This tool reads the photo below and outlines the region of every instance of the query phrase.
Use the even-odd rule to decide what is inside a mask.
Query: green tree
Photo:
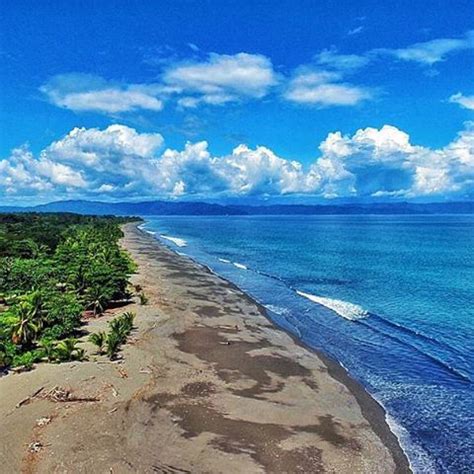
[[[39,329],[38,325],[33,321],[33,311],[31,305],[26,302],[21,302],[15,307],[14,312],[17,318],[11,329],[12,338],[12,342],[17,345],[23,345],[28,346],[32,344],[35,339]]]

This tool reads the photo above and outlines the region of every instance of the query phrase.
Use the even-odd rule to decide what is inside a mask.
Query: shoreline
[[[195,264],[201,267],[206,271],[225,281],[237,290],[252,303],[256,305],[263,316],[277,329],[284,332],[298,345],[313,353],[324,362],[328,369],[329,374],[348,388],[356,399],[364,416],[370,424],[375,433],[379,436],[390,451],[397,465],[397,472],[413,472],[411,466],[410,461],[397,436],[392,430],[387,420],[387,413],[385,409],[367,390],[361,383],[350,375],[348,371],[340,362],[321,351],[311,347],[292,333],[277,324],[269,315],[266,307],[231,281],[215,272],[208,266],[199,262],[188,254],[183,254],[176,250],[172,247],[162,242],[156,237],[157,233],[148,232],[145,228],[146,222],[136,225],[137,231],[142,233],[148,237],[153,238],[159,245],[163,245],[178,256],[190,259]]]
[[[308,348],[273,323],[261,306],[246,293],[187,256],[179,255],[135,224],[125,224],[121,243],[139,266],[131,282],[140,285],[150,302],[144,306],[135,303],[91,320],[83,327],[85,335],[81,339],[90,361],[59,364],[40,364],[32,371],[0,378],[1,405],[0,410],[0,458],[8,472],[36,473],[67,472],[130,473],[135,472],[184,473],[339,472],[411,472],[408,461],[386,422],[384,410],[339,364]],[[105,329],[115,314],[126,311],[136,312],[136,328],[117,361],[111,362],[104,356],[96,356],[87,339],[87,333]],[[61,401],[50,395],[57,387],[67,389],[75,399]]]

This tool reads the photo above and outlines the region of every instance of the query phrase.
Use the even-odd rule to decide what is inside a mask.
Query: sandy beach
[[[49,473],[122,473],[135,472],[173,474],[188,473],[307,473],[311,472],[364,473],[410,472],[407,460],[386,422],[384,410],[336,363],[304,347],[268,320],[263,309],[239,289],[186,257],[178,255],[133,224],[126,224],[122,244],[140,267],[132,282],[141,286],[149,299],[148,305],[130,304],[125,310],[136,312],[136,328],[116,363],[96,354],[88,342],[83,344],[89,355],[89,361],[60,364],[40,364],[32,371],[0,378],[0,473]],[[84,326],[85,334],[105,328],[109,320],[124,308],[111,311]]]

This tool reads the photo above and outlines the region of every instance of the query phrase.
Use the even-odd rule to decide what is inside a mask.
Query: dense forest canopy
[[[134,265],[127,254],[120,248],[119,243],[122,233],[119,225],[137,218],[119,218],[111,216],[84,216],[73,214],[0,214],[0,369],[10,366],[30,366],[36,361],[44,359],[67,360],[81,355],[71,341],[81,324],[81,318],[84,311],[101,312],[113,301],[127,298],[129,277],[134,270]]]

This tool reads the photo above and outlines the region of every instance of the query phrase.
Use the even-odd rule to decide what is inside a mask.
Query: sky
[[[31,204],[63,199],[127,200],[176,199],[245,202],[433,201],[474,199],[474,2],[470,0],[352,1],[312,0],[199,0],[69,0],[0,0],[0,204]]]

